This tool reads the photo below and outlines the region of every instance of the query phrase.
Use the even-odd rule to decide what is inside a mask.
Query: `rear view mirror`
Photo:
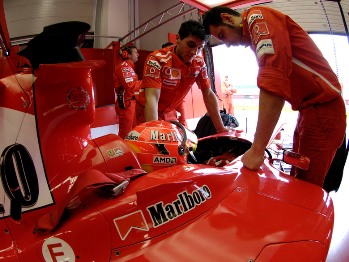
[[[307,157],[302,155],[288,150],[284,150],[283,155],[283,161],[286,163],[299,168],[303,170],[307,170],[309,169],[310,159]]]

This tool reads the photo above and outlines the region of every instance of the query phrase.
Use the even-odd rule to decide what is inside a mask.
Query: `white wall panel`
[[[327,33],[342,34],[345,32],[343,20],[341,16],[339,7],[337,2],[331,1],[321,0],[276,0],[271,3],[265,4],[265,5],[278,10],[290,16],[294,20],[308,32],[315,33]],[[349,23],[349,0],[342,0],[341,5],[345,14],[345,19],[348,26]]]
[[[134,0],[97,0],[96,21],[96,35],[101,37],[95,39],[95,47],[104,48],[113,41],[118,41],[118,37],[119,38],[128,33],[129,29],[129,15],[131,11],[129,8],[129,2]]]
[[[69,21],[82,21],[92,25],[93,21],[94,0],[38,0],[4,0],[4,7],[9,33],[11,38],[41,33],[44,26],[60,22]]]
[[[141,48],[145,50],[151,50],[160,49],[162,44],[168,41],[167,38],[168,33],[177,33],[182,22],[191,19],[198,20],[198,16],[196,12],[183,16],[173,20],[167,23],[163,26],[153,30],[148,34],[141,38],[140,42],[141,44]],[[179,0],[141,0],[139,1],[140,19],[140,24],[141,24],[147,21],[160,13],[173,6],[174,6],[180,2]],[[191,9],[187,4],[186,9]],[[177,14],[173,13],[172,15],[174,16]]]
[[[110,38],[99,38],[95,39],[95,47],[105,47],[112,41],[124,36],[134,28],[138,26],[161,13],[165,10],[179,3],[181,0],[68,0],[4,0],[4,7],[10,35],[11,38],[37,34],[41,32],[44,26],[55,23],[66,21],[83,21],[89,23],[96,35],[105,36],[110,36]],[[267,5],[286,13],[302,26],[307,32],[324,32],[338,34],[344,34],[345,30],[337,2],[322,0],[277,0]],[[163,43],[167,41],[167,32],[177,33],[181,23],[186,20],[191,19],[198,20],[197,12],[193,12],[167,23],[163,26],[155,29],[137,41],[137,45],[140,49],[151,50],[160,48]],[[347,24],[349,23],[349,0],[342,0],[341,3]],[[186,8],[190,9],[187,4]]]

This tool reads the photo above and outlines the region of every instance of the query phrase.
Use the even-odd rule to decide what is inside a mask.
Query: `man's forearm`
[[[279,119],[282,109],[284,105],[284,100],[283,98],[261,89],[260,91],[259,106],[258,120],[257,124],[256,131],[252,147],[258,152],[263,153],[270,139],[276,125]]]
[[[160,90],[151,88],[146,88],[145,91],[145,104],[144,113],[145,121],[159,120],[158,119],[158,103],[160,94]]]
[[[145,120],[146,122],[154,120],[158,120],[158,119],[157,106],[156,109],[154,108],[155,106],[154,104],[148,103],[145,105],[144,114]]]
[[[207,110],[212,120],[214,126],[215,126],[217,133],[219,133],[226,130],[225,129],[219,112],[218,106],[218,102],[216,97],[214,93],[212,92],[211,92],[207,95],[203,95],[203,99]]]

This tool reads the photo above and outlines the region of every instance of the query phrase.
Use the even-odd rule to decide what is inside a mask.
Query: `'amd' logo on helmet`
[[[173,132],[167,133],[163,133],[158,130],[150,130],[150,140],[159,140],[163,141],[176,142],[180,141],[180,138],[179,138],[177,133],[172,131]]]
[[[175,157],[168,157],[158,156],[154,156],[153,161],[153,163],[160,164],[176,164],[177,162],[177,158]]]

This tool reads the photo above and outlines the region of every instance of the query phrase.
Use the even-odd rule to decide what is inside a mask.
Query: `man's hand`
[[[259,170],[260,166],[263,164],[264,160],[264,150],[261,154],[261,152],[257,152],[252,148],[250,149],[244,153],[241,159],[242,162],[245,168],[252,170]]]
[[[218,133],[226,132],[229,130],[224,127],[220,114],[218,106],[218,103],[216,95],[211,89],[201,89],[205,106],[211,118],[217,132]]]
[[[264,160],[264,153],[272,134],[281,113],[285,100],[281,97],[261,89],[260,91],[259,104],[259,112],[256,130],[253,143],[250,149],[242,156],[241,160],[245,167],[251,170],[258,170],[262,164]]]
[[[217,131],[217,135],[219,133],[229,132],[230,130],[230,129],[224,126],[222,126],[222,127],[215,131]]]

